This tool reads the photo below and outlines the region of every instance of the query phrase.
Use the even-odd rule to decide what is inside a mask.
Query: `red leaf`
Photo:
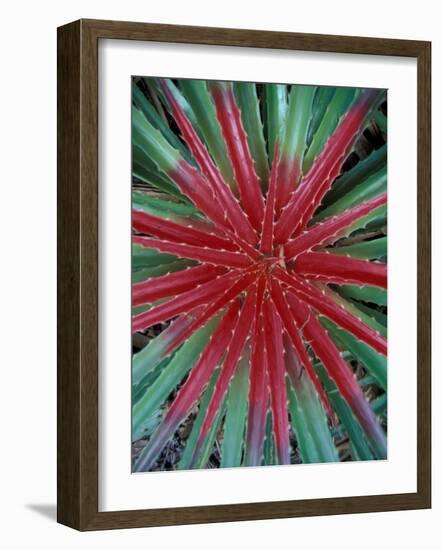
[[[271,254],[273,249],[273,237],[274,227],[275,209],[276,187],[276,177],[278,168],[279,148],[278,141],[276,141],[275,146],[269,184],[269,187],[266,200],[263,224],[262,229],[260,249],[265,254]]]
[[[316,246],[330,244],[338,234],[351,225],[357,220],[362,218],[381,206],[387,202],[387,194],[385,193],[375,198],[353,208],[349,209],[338,215],[316,224],[312,226],[300,235],[286,244],[284,248],[286,261],[302,253],[310,250]]]
[[[387,452],[386,443],[386,437],[363,393],[351,370],[342,357],[338,349],[316,317],[302,301],[290,293],[288,298],[294,315],[304,334],[306,339],[311,345],[315,354],[323,364],[328,374],[336,385],[341,395],[345,399],[364,429],[371,444],[379,456],[386,457]]]
[[[283,339],[283,330],[281,320],[274,306],[270,300],[266,299],[263,305],[265,332],[265,343],[268,359],[268,375],[270,386],[271,405],[272,411],[273,426],[275,437],[275,441],[279,464],[290,464],[290,450],[288,417],[286,387],[285,380],[285,369]]]
[[[293,289],[298,297],[311,306],[321,315],[325,316],[380,353],[387,356],[387,342],[385,338],[331,300],[315,287],[305,282],[295,275],[290,275],[279,268],[275,268],[274,273],[277,278]]]
[[[257,301],[251,346],[251,361],[248,416],[247,427],[247,434],[245,460],[246,466],[259,466],[262,459],[264,444],[269,395],[267,371],[267,358],[264,345],[264,340],[265,336],[264,331],[263,318],[261,311],[265,286],[265,280],[263,276],[258,283]]]
[[[237,200],[234,196],[230,188],[223,179],[218,169],[201,140],[182,109],[169,89],[165,81],[160,79],[162,88],[172,108],[173,115],[182,133],[185,140],[202,171],[218,197],[225,210],[225,216],[231,225],[235,233],[247,242],[255,244],[257,239],[256,233],[251,225],[249,220],[240,206]]]
[[[369,285],[387,288],[387,265],[384,263],[380,263],[340,256],[325,252],[308,252],[297,256],[294,262],[294,271],[307,277],[307,278],[327,282],[327,283]]]
[[[354,103],[325,145],[321,153],[317,158],[310,170],[295,190],[286,206],[283,210],[275,230],[275,238],[278,243],[286,242],[295,232],[301,230],[306,225],[317,208],[334,180],[339,174],[343,162],[349,153],[367,114],[378,96],[378,90],[366,90]],[[306,212],[309,212],[309,217],[305,216]]]
[[[222,228],[229,228],[230,225],[224,216],[222,211],[217,203],[213,190],[209,185],[207,181],[198,171],[198,170],[181,158],[175,167],[166,174],[176,183],[182,193],[188,197],[194,204],[198,208],[213,222]]]
[[[207,306],[195,320],[192,324],[188,326],[187,330],[183,332],[179,339],[179,343],[183,342],[208,321],[212,317],[251,285],[256,280],[257,276],[256,270],[250,272],[246,272],[241,278],[236,281],[222,294],[212,303]]]
[[[191,461],[190,467],[193,467],[194,463],[204,441],[217,414],[227,390],[236,368],[250,331],[254,318],[254,313],[256,306],[257,290],[255,285],[252,291],[248,293],[242,307],[240,315],[236,324],[232,329],[232,338],[226,350],[226,356],[221,368],[220,374],[218,379],[202,425]]]
[[[252,260],[241,252],[233,252],[200,247],[186,244],[180,244],[172,242],[160,240],[142,236],[133,236],[132,240],[134,244],[138,244],[145,247],[155,249],[162,252],[170,253],[183,258],[192,259],[211,264],[237,268],[250,266]]]
[[[231,328],[238,318],[239,310],[239,301],[232,304],[215,330],[197,362],[190,372],[189,376],[172,403],[159,427],[143,450],[137,465],[138,471],[147,471],[152,467],[164,446],[187,416],[190,410],[201,394],[208,383],[231,338]]]
[[[264,202],[254,164],[249,148],[246,134],[242,124],[241,114],[236,102],[232,88],[230,83],[211,82],[210,87],[218,118],[238,185],[243,206],[254,228],[258,231],[260,230],[264,211]]]
[[[276,203],[276,211],[279,215],[281,211],[287,203],[295,187],[298,183],[301,175],[301,167],[299,163],[299,159],[294,159],[288,158],[283,154],[278,164],[278,174],[277,172],[278,189]]]
[[[196,285],[213,280],[216,276],[225,272],[225,268],[208,265],[192,267],[178,272],[168,274],[133,284],[132,289],[132,306],[136,307],[144,304],[148,304],[160,299],[171,296],[175,296],[185,291],[193,289]]]
[[[286,331],[301,363],[310,379],[320,398],[325,410],[330,417],[333,418],[333,411],[326,393],[311,362],[310,358],[306,350],[303,342],[299,334],[299,329],[291,312],[285,295],[278,280],[274,279],[271,283],[270,290],[271,296],[281,318]]]
[[[216,249],[231,250],[237,250],[237,246],[229,239],[222,237],[211,232],[210,227],[206,224],[208,231],[204,232],[191,226],[191,221],[185,226],[170,220],[154,216],[146,212],[134,209],[132,212],[132,226],[137,232],[158,237],[165,240],[175,242]]]
[[[141,313],[133,317],[132,328],[132,332],[143,330],[155,324],[172,318],[182,313],[187,312],[196,307],[202,305],[207,305],[212,300],[224,292],[235,280],[239,278],[239,274],[235,272],[230,272],[222,276],[219,276],[211,281],[198,286],[193,289],[183,293],[175,298],[152,309],[146,312]]]

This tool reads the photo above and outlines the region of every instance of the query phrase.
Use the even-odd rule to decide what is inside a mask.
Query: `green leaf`
[[[338,454],[332,436],[328,427],[327,417],[318,396],[306,374],[300,368],[298,362],[294,360],[296,374],[290,376],[290,380],[287,380],[287,391],[289,403],[289,410],[293,429],[296,435],[298,445],[303,463],[335,462],[339,460]],[[286,348],[288,355],[286,360],[291,360],[289,355],[294,353],[290,348]]]
[[[143,268],[133,271],[132,276],[132,283],[143,281],[155,277],[182,270],[187,267],[197,265],[197,263],[189,260],[181,259],[176,261],[155,266],[147,268]]]
[[[369,375],[365,375],[364,377],[358,380],[359,385],[362,387],[363,387],[370,385],[374,385],[372,384],[378,385],[378,383],[376,379],[373,376]]]
[[[263,131],[263,124],[261,119],[259,101],[257,94],[255,83],[250,83],[234,82],[234,90],[238,105],[241,111],[242,121],[246,132],[251,153],[255,163],[255,167],[263,189],[267,188],[269,173],[269,165]]]
[[[172,147],[164,137],[146,118],[136,107],[132,107],[132,134],[133,144],[139,147],[163,172],[167,173],[177,168],[180,157],[179,151]]]
[[[165,173],[161,172],[157,166],[148,156],[144,151],[134,143],[132,150],[133,155],[132,170],[133,175],[141,182],[147,185],[155,188],[165,193],[173,195],[183,200],[187,200],[180,192],[175,185]]]
[[[293,85],[290,92],[288,109],[286,117],[285,128],[282,150],[282,156],[290,162],[295,162],[301,171],[306,145],[307,133],[312,114],[312,104],[316,89],[316,86],[297,85]]]
[[[141,437],[143,433],[145,419],[150,417],[154,411],[160,407],[169,395],[176,387],[196,362],[201,352],[207,343],[219,319],[215,318],[210,321],[202,328],[190,337],[175,354],[173,359],[161,373],[159,377],[147,390],[141,399],[133,406],[132,413],[132,422],[133,440]]]
[[[354,358],[361,362],[365,367],[376,379],[379,385],[385,390],[387,390],[387,358],[374,350],[369,346],[362,342],[346,331],[338,327],[332,322],[325,318],[321,318],[321,322],[337,344],[340,349],[350,351]]]
[[[347,88],[344,87],[336,89],[315,134],[313,135],[312,140],[304,158],[303,169],[303,173],[307,173],[311,167],[315,159],[322,150],[326,142],[338,125],[341,119],[354,99],[356,90],[355,88]]]
[[[142,268],[155,267],[159,265],[169,264],[178,260],[176,256],[164,253],[159,252],[154,249],[147,248],[137,244],[132,244],[132,268],[135,269]]]
[[[375,307],[371,307],[365,304],[358,302],[353,302],[355,306],[363,312],[376,320],[380,324],[387,329],[388,320],[386,314],[381,312]]]
[[[197,129],[201,134],[222,175],[226,181],[234,190],[236,187],[232,167],[228,159],[226,147],[218,122],[214,104],[207,88],[206,82],[202,80],[182,79],[180,82],[180,87],[194,114],[197,124]]]
[[[280,142],[282,141],[284,134],[285,122],[287,107],[287,86],[283,84],[266,84],[265,89],[266,94],[265,98],[266,102],[266,122],[267,136],[268,158],[272,158],[276,139]]]
[[[387,393],[384,393],[378,397],[373,400],[370,404],[375,414],[379,416],[386,413],[387,409]]]
[[[314,221],[317,222],[325,218],[336,215],[360,204],[382,193],[386,192],[387,188],[387,169],[385,167],[374,174],[370,176],[365,180],[332,204],[320,212],[314,217]]]
[[[357,307],[358,304],[348,300],[348,296],[345,295],[348,289],[364,289],[383,290],[376,287],[360,287],[349,285],[345,285],[341,286],[336,286],[336,292],[330,295],[331,298],[353,315],[358,318],[368,326],[379,332],[383,336],[387,336],[387,331],[386,327],[378,322],[372,315],[368,315],[363,311]]]
[[[387,145],[383,145],[382,147],[372,153],[349,170],[341,175],[335,182],[330,190],[325,197],[323,202],[325,206],[332,204],[337,200],[344,195],[360,182],[365,180],[370,176],[385,166],[387,161]]]
[[[215,385],[219,375],[220,370],[218,367],[213,374],[209,383],[201,398],[199,409],[194,421],[191,432],[186,441],[184,451],[178,466],[179,471],[189,469],[192,458],[205,416],[208,407],[214,391]],[[222,406],[220,409],[217,418],[213,424],[208,436],[205,441],[203,447],[202,447],[195,463],[195,467],[200,464],[204,454],[207,454],[208,442],[209,444],[211,439],[213,444],[212,433],[213,427],[218,425],[221,415]]]
[[[195,163],[189,151],[168,126],[163,119],[152,105],[144,94],[135,83],[133,86],[133,101],[137,108],[142,112],[149,123],[151,123],[153,127],[160,131],[163,136],[172,147],[180,152],[181,155],[189,162],[195,164]]]
[[[206,468],[211,454],[212,454],[216,437],[220,429],[221,423],[226,411],[225,399],[224,399],[208,433],[200,450],[195,460],[193,468],[198,469]]]
[[[150,371],[137,383],[133,383],[132,388],[132,406],[134,406],[144,394],[147,388],[154,383],[161,373],[164,368],[171,362],[172,356],[168,356],[159,363],[154,369]]]
[[[387,305],[387,290],[375,287],[367,286],[360,287],[355,285],[342,285],[337,290],[340,295],[346,298],[352,298],[356,300],[373,303],[384,306]]]
[[[315,95],[313,102],[312,115],[311,121],[309,126],[307,138],[307,145],[309,146],[323,118],[327,108],[337,88],[330,86],[318,86]]]
[[[387,133],[387,117],[379,110],[374,113],[373,117],[381,131],[385,134]]]
[[[153,304],[143,304],[143,305],[132,307],[131,312],[132,317],[139,314],[140,313],[147,311],[153,307]]]
[[[361,242],[350,245],[333,247],[328,249],[329,252],[335,254],[348,256],[359,259],[375,259],[387,257],[387,237],[381,237],[376,239]]]
[[[358,233],[364,233],[367,231],[371,231],[380,229],[386,226],[387,220],[387,205],[385,204],[374,210],[369,214],[357,220],[349,227],[347,229],[344,236],[348,236],[358,231]]]
[[[266,426],[266,432],[264,442],[263,456],[262,465],[277,465],[276,448],[273,434],[272,417],[271,411],[269,411],[267,415]]]
[[[354,460],[372,460],[373,456],[367,442],[363,431],[359,423],[354,416],[350,408],[341,396],[333,381],[329,378],[325,369],[321,363],[316,363],[315,366],[319,377],[327,392],[330,401],[333,407],[344,427],[348,435],[351,442]]]
[[[227,398],[226,411],[226,415],[224,423],[224,435],[221,452],[221,467],[231,467],[240,466],[244,441],[248,400],[249,376],[249,360],[250,360],[248,348],[247,347],[243,357],[239,362],[234,376],[231,383]]]
[[[132,206],[140,209],[159,217],[166,218],[172,215],[184,217],[192,217],[196,218],[200,215],[199,210],[189,203],[186,204],[174,202],[170,200],[165,200],[158,197],[154,197],[142,192],[132,192]]]
[[[167,86],[172,93],[175,99],[178,103],[181,108],[184,112],[191,123],[197,131],[199,130],[197,121],[194,113],[188,102],[181,91],[174,83],[172,79],[164,79],[167,84]],[[157,93],[162,99],[164,105],[168,105],[168,102],[161,87],[158,82],[158,79],[155,78],[150,80]]]

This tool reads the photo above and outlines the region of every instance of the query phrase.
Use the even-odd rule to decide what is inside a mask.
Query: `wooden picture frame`
[[[58,522],[80,530],[91,530],[247,520],[427,508],[431,507],[431,486],[430,273],[430,226],[431,104],[431,46],[430,42],[355,37],[168,25],[112,21],[80,20],[58,28],[58,486]],[[317,499],[176,508],[105,512],[98,512],[98,244],[98,160],[98,43],[100,39],[131,40],[341,53],[412,57],[417,59],[418,81],[418,193],[417,200],[418,222],[418,318],[417,439],[418,445],[416,493]]]

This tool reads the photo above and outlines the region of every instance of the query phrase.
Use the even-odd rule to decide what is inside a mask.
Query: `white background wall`
[[[95,548],[99,545],[108,549],[145,545],[149,548],[235,548],[244,545],[260,548],[276,547],[341,548],[439,548],[441,543],[440,524],[442,517],[441,486],[441,386],[440,305],[440,285],[434,284],[433,425],[434,497],[432,511],[424,511],[254,522],[81,534],[58,525],[54,522],[55,510],[56,271],[56,27],[81,17],[293,31],[433,40],[433,178],[434,184],[433,211],[440,214],[441,151],[442,41],[437,1],[428,0],[393,2],[374,0],[356,3],[349,0],[316,0],[312,2],[232,0],[213,2],[169,0],[154,2],[126,0],[78,0],[74,2],[18,1],[3,4],[1,40],[2,67],[0,92],[1,168],[0,233],[1,237],[0,308],[1,359],[0,396],[1,417],[0,443],[0,503],[1,517],[0,540],[6,548]],[[433,226],[434,242],[434,281],[440,278],[440,223],[435,214]]]

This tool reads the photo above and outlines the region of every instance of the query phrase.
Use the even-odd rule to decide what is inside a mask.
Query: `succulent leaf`
[[[268,84],[266,87],[266,92],[265,97],[266,101],[267,125],[267,133],[268,153],[269,157],[272,155],[277,141],[281,142],[284,132],[285,123],[287,108],[287,86],[283,84]]]
[[[335,462],[339,460],[337,451],[330,431],[328,427],[327,416],[313,387],[303,372],[301,364],[290,342],[286,339],[285,349],[286,353],[285,357],[288,375],[287,388],[290,415],[293,428],[296,435],[303,463]]]
[[[246,346],[244,354],[240,360],[236,371],[232,380],[226,401],[226,414],[224,424],[224,430],[222,447],[221,452],[221,467],[231,467],[240,466],[241,462],[244,440],[248,403],[247,399],[248,395],[250,360],[250,354],[249,347]]]
[[[228,160],[226,148],[215,113],[215,108],[206,84],[203,80],[181,80],[181,87],[185,96],[191,107],[202,136],[221,173],[233,191],[236,191],[236,184],[234,180],[233,171],[231,166]]]
[[[348,435],[350,441],[354,460],[373,460],[373,455],[367,442],[363,429],[346,402],[341,396],[339,391],[334,383],[329,377],[325,369],[321,363],[317,363],[315,366],[319,376],[326,389],[335,411]]]
[[[230,160],[234,171],[235,179],[238,184],[242,205],[254,228],[259,231],[263,219],[264,203],[255,167],[249,147],[246,133],[242,122],[240,113],[231,84],[211,81],[210,88],[216,109],[217,117],[221,127]]]
[[[235,96],[240,110],[244,128],[248,138],[249,147],[254,160],[258,177],[259,177],[262,190],[266,191],[268,182],[269,172],[268,158],[263,130],[263,124],[261,118],[259,100],[257,94],[255,83],[237,82],[234,85]]]
[[[133,165],[132,216],[132,324],[134,349],[132,371],[132,428],[134,444],[133,470],[179,469],[383,459],[387,458],[387,194],[385,93],[378,90],[273,84],[242,83],[134,77],[132,124]]]
[[[142,437],[144,424],[145,419],[150,417],[155,410],[157,410],[171,392],[193,366],[209,340],[210,336],[216,325],[216,319],[214,319],[194,335],[181,347],[172,360],[162,372],[152,385],[148,388],[143,396],[134,406],[132,412],[132,424],[133,436],[136,438]]]
[[[285,130],[283,138],[277,176],[278,186],[276,205],[277,214],[285,206],[291,193],[300,181],[303,171],[303,162],[306,145],[308,127],[311,119],[312,105],[316,89],[314,86],[307,86],[293,85],[290,92],[288,108],[285,121]]]

